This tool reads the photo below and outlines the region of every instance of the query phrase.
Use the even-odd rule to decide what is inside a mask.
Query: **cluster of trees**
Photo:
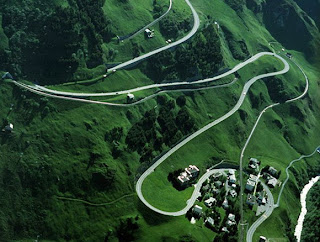
[[[154,80],[157,82],[164,80],[185,79],[196,76],[203,77],[207,77],[211,76],[217,72],[220,66],[223,58],[221,53],[219,36],[216,31],[214,24],[210,24],[200,32],[196,36],[191,42],[185,45],[178,47],[175,52],[167,51],[161,53],[149,59],[145,68],[144,72]]]
[[[153,158],[153,151],[157,151],[161,152],[163,149],[163,145],[170,146],[174,145],[177,142],[184,136],[192,132],[195,128],[195,122],[185,107],[180,108],[177,112],[176,103],[174,100],[169,100],[164,96],[158,96],[158,103],[160,107],[158,113],[153,109],[146,112],[141,120],[134,124],[128,132],[126,139],[126,143],[129,149],[138,152],[141,156],[141,162],[148,161]]]
[[[239,13],[243,10],[246,5],[246,0],[226,0],[226,3],[234,10],[238,13]]]
[[[270,97],[273,102],[278,102],[282,103],[291,98],[290,96],[291,96],[289,92],[287,91],[288,89],[285,85],[283,80],[281,78],[275,77],[268,77],[267,79],[266,77],[265,83],[268,89],[268,92]]]
[[[163,13],[163,7],[159,4],[157,0],[154,0],[153,3],[153,15],[154,19],[156,19],[160,17]]]
[[[107,232],[104,241],[106,242],[115,240],[115,238],[117,238],[119,242],[134,241],[138,238],[137,237],[136,235],[140,228],[140,226],[138,222],[139,218],[137,215],[135,218],[131,217],[125,218],[127,219],[121,218],[118,225],[116,226],[114,231],[111,229]]]
[[[101,44],[105,41],[111,40],[112,34],[110,26],[110,22],[104,15],[102,8],[104,0],[95,1],[89,0],[68,0],[70,7],[53,6],[53,3],[49,3],[38,0],[34,1],[28,0],[17,4],[5,4],[1,10],[2,14],[2,23],[4,31],[9,40],[9,50],[4,50],[0,53],[1,59],[0,67],[11,72],[16,77],[23,77],[33,81],[41,80],[42,84],[62,82],[72,78],[80,63],[83,62],[90,68],[102,63],[102,53]]]
[[[122,152],[121,145],[120,141],[124,134],[123,128],[121,127],[115,127],[109,131],[105,134],[105,141],[109,141],[109,142],[111,145],[111,153],[113,157],[113,158],[117,159],[121,154]]]
[[[236,40],[235,36],[226,28],[223,28],[223,31],[225,35],[229,48],[234,58],[238,60],[242,60],[246,59],[249,55],[249,52],[246,44],[244,40]]]
[[[167,38],[171,38],[175,39],[180,35],[178,34],[183,30],[187,31],[191,29],[191,23],[188,19],[184,19],[180,21],[177,21],[176,17],[175,17],[172,15],[168,15],[168,16],[160,21],[159,25],[161,34]]]

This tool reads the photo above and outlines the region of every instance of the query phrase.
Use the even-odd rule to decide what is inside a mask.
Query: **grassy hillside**
[[[199,222],[194,226],[183,216],[176,218],[157,215],[140,202],[135,193],[135,181],[155,156],[166,150],[181,138],[224,114],[233,106],[239,97],[244,83],[257,74],[282,69],[282,64],[272,57],[264,57],[239,71],[239,81],[232,86],[227,88],[191,92],[163,94],[140,105],[129,108],[121,108],[44,98],[19,89],[6,81],[0,81],[0,111],[1,129],[9,123],[14,123],[14,132],[10,134],[0,132],[0,241],[34,239],[39,235],[41,240],[62,241],[210,241],[217,235]],[[130,41],[117,44],[113,36],[130,33],[153,19],[153,1],[129,1],[96,1],[107,18],[100,20],[97,15],[90,16],[90,20],[105,24],[82,29],[89,17],[78,22],[79,15],[89,15],[80,5],[90,1],[55,1],[64,9],[59,12],[71,26],[78,26],[70,34],[81,37],[80,46],[66,45],[84,50],[99,43],[102,49],[91,49],[87,55],[76,52],[78,67],[71,72],[53,69],[61,74],[62,79],[55,82],[46,82],[54,89],[84,92],[99,92],[125,89],[163,81],[201,76],[211,76],[221,69],[233,66],[260,51],[273,50],[267,43],[278,39],[264,20],[264,13],[250,6],[246,8],[242,1],[198,0],[191,1],[201,16],[201,28],[196,36],[188,42],[175,50],[159,54],[129,70],[121,70],[107,78],[62,85],[52,85],[79,75],[74,79],[83,80],[94,78],[104,72],[103,62],[115,62],[125,60],[133,56],[134,46],[138,47],[139,54],[164,44],[168,36],[164,33],[149,41],[141,35]],[[283,76],[259,81],[252,86],[240,111],[183,147],[167,160],[144,182],[143,191],[148,201],[160,208],[174,210],[183,207],[193,188],[177,193],[166,180],[169,171],[186,166],[191,163],[196,164],[203,170],[224,158],[238,162],[241,149],[260,111],[269,104],[299,95],[305,86],[304,78],[295,65],[288,60],[291,70]],[[308,75],[310,82],[310,91],[304,99],[291,104],[284,104],[265,113],[245,153],[245,159],[254,156],[282,171],[281,182],[285,179],[285,168],[291,160],[310,152],[319,144],[320,120],[319,72],[316,66],[310,63],[309,53],[300,48],[289,50]],[[299,191],[313,170],[319,171],[318,158],[312,158],[295,165],[281,201],[280,206],[255,234],[287,240],[291,235],[299,213]],[[175,20],[185,23],[192,16],[184,1],[175,1],[168,25],[173,24]],[[0,28],[0,37],[6,34],[9,38],[9,47],[5,37],[1,39],[0,46],[11,48],[11,44],[22,47],[7,23]],[[15,52],[18,60],[8,58],[0,64],[1,74],[16,62],[23,67],[23,57],[31,50],[22,48],[20,52]],[[34,6],[29,2],[20,2],[18,6],[29,3],[26,13],[33,12]],[[179,118],[183,114],[190,126],[181,125]],[[187,25],[174,38],[179,38],[188,31]],[[224,83],[233,80],[233,75],[215,83]],[[166,9],[168,1],[158,0],[158,4]],[[254,216],[247,210],[247,221],[254,221]],[[35,72],[34,77],[42,83],[41,73]],[[161,22],[154,27],[157,33],[161,33]],[[38,56],[31,55],[30,60],[41,62]],[[140,92],[136,97],[141,97],[154,91]],[[25,75],[22,69],[21,79],[34,80]],[[48,14],[53,14],[55,7],[49,5]],[[15,7],[14,16],[24,16]],[[32,39],[32,46],[38,47],[37,40]],[[32,32],[36,38],[44,32]],[[71,11],[71,18],[65,16],[66,11]],[[279,188],[273,191],[276,200]],[[276,52],[281,49],[281,45],[275,45]],[[214,20],[220,24],[219,30],[214,24]],[[84,35],[78,36],[78,31],[83,31]],[[36,67],[41,69],[43,65],[37,63]],[[97,26],[107,27],[98,31]],[[238,2],[239,8],[235,8],[234,2]],[[175,128],[169,130],[167,124]],[[69,73],[72,77],[64,79]],[[126,19],[119,22],[117,18]],[[92,31],[98,35],[91,36]]]

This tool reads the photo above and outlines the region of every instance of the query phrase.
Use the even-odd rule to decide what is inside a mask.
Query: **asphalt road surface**
[[[193,205],[199,196],[201,195],[200,190],[203,183],[204,182],[213,174],[217,172],[225,172],[223,171],[227,169],[213,169],[209,170],[202,176],[201,177],[197,183],[196,182],[195,188],[190,199],[187,202],[187,203],[186,207],[179,211],[173,212],[164,211],[156,208],[147,202],[144,198],[142,194],[141,189],[136,190],[140,199],[147,207],[156,212],[163,215],[172,216],[180,216],[186,214],[190,208],[192,208]],[[143,180],[139,179],[137,183],[136,187],[141,187]]]
[[[260,216],[252,225],[249,229],[247,233],[247,237],[246,241],[249,242],[253,241],[252,240],[253,235],[256,229],[272,214],[274,207],[274,199],[272,194],[270,190],[267,185],[265,185],[262,181],[261,183],[267,194],[268,198],[266,208],[267,206],[265,213]]]
[[[270,52],[260,52],[253,56],[247,60],[237,65],[230,70],[224,73],[214,77],[195,81],[191,82],[185,82],[187,81],[181,82],[168,83],[156,84],[148,85],[131,89],[104,93],[85,93],[67,92],[59,91],[46,88],[42,86],[36,85],[29,85],[29,87],[40,91],[51,93],[59,95],[69,96],[84,97],[110,96],[126,94],[149,89],[165,87],[189,85],[199,84],[211,82],[222,78],[234,73],[249,64],[255,61],[261,57],[266,55],[278,57],[285,65],[287,64],[285,60],[277,54]]]

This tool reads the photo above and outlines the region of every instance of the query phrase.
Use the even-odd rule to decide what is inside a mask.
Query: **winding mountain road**
[[[219,88],[228,87],[234,84],[239,79],[235,78],[231,82],[223,84],[213,86],[194,88],[181,88],[170,90],[163,90],[159,91],[140,100],[130,103],[123,103],[125,104],[117,103],[113,103],[101,101],[97,101],[85,99],[74,97],[69,97],[67,96],[48,93],[31,87],[30,86],[19,82],[13,81],[11,82],[13,83],[19,87],[27,90],[36,94],[52,98],[62,99],[72,101],[84,102],[87,103],[105,105],[112,106],[125,107],[129,107],[137,105],[147,101],[163,93],[178,92],[187,92],[203,90],[215,89]]]
[[[277,204],[271,203],[268,207],[265,213],[257,220],[252,224],[247,233],[246,242],[252,242],[253,235],[255,231],[272,213],[274,208],[278,207],[280,199],[284,186],[289,178],[288,169],[294,162],[306,157],[310,157],[315,153],[317,148],[313,153],[307,156],[302,156],[298,159],[290,162],[289,166],[286,168],[287,178],[283,184],[280,191]],[[240,224],[244,224],[243,217],[244,219],[243,210],[243,189],[244,191],[243,184],[243,161],[244,153],[260,120],[262,116],[267,110],[276,106],[280,105],[280,103],[275,103],[268,106],[261,111],[242,150],[240,156],[240,182],[241,186],[240,203],[240,211],[241,219]],[[303,93],[296,97],[288,100],[284,103],[290,103],[298,100],[302,98],[307,94],[309,87],[309,82],[308,78],[302,68],[293,60],[292,61],[299,69],[305,77],[306,84]],[[268,194],[269,199],[271,196],[273,202],[273,197],[269,189],[266,185],[262,183],[264,187]],[[244,230],[244,226],[242,226],[240,233],[241,240],[243,240]]]
[[[210,123],[186,138],[172,148],[166,153],[143,173],[137,182],[136,187],[136,191],[141,201],[152,210],[163,215],[176,216],[180,216],[184,214],[192,207],[198,196],[202,183],[217,170],[212,169],[207,172],[201,177],[196,185],[191,197],[187,202],[186,207],[179,211],[173,212],[163,211],[154,207],[144,198],[141,190],[144,180],[164,161],[179,149],[193,139],[209,129],[225,120],[237,112],[243,103],[249,89],[258,80],[264,78],[283,74],[289,71],[289,65],[285,59],[275,53],[267,52],[261,52],[252,57],[244,62],[239,64],[229,71],[218,76],[192,82],[183,82],[154,84],[131,89],[104,93],[85,93],[65,92],[53,90],[37,85],[28,85],[14,81],[12,82],[18,86],[26,89],[34,93],[54,98],[107,105],[118,106],[129,106],[137,104],[120,104],[96,101],[83,99],[78,97],[86,97],[109,96],[132,93],[153,88],[199,84],[213,81],[231,74],[242,68],[248,64],[253,62],[262,56],[269,55],[276,57],[283,62],[284,66],[283,70],[256,76],[245,83],[240,98],[234,107],[224,115]],[[189,0],[185,0],[192,12],[194,23],[192,30],[186,36],[179,40],[170,44],[157,49],[138,57],[120,64],[110,69],[110,72],[124,68],[170,48],[177,46],[191,38],[197,31],[200,25],[199,17]],[[270,208],[250,227],[247,237],[248,242],[252,242],[252,237],[256,229],[272,212],[274,208],[274,203],[272,195],[269,189],[266,189],[269,199],[268,203]],[[242,161],[245,150],[262,115],[266,110],[280,104],[276,103],[267,107],[261,112],[241,153],[240,162],[241,171],[242,173]],[[306,78],[306,88],[303,94],[295,98],[286,101],[286,103],[292,102],[301,98],[307,93],[308,87],[308,79],[300,66],[295,63]],[[139,101],[139,103],[153,97],[158,94],[154,94]],[[169,12],[172,5],[172,0],[170,0]],[[244,202],[241,194],[241,204]],[[172,91],[174,90],[165,90],[159,92]],[[243,179],[241,174],[241,184]],[[279,197],[277,205],[279,205]],[[243,218],[243,211],[241,217]],[[242,184],[241,188],[243,192]]]
[[[85,93],[67,92],[59,91],[46,88],[42,86],[36,85],[28,85],[30,88],[41,91],[54,94],[67,96],[84,97],[92,97],[111,96],[132,93],[139,91],[151,89],[155,88],[168,87],[177,86],[190,85],[206,83],[214,81],[220,79],[236,72],[247,65],[254,62],[260,58],[260,57],[269,55],[270,56],[274,56],[280,59],[284,64],[283,58],[276,54],[271,52],[260,52],[250,58],[244,62],[240,63],[230,70],[224,73],[214,77],[204,79],[191,82],[179,82],[169,83],[153,84],[135,88],[131,89],[111,92],[101,93]]]
[[[141,201],[148,207],[154,211],[164,215],[179,216],[186,213],[188,210],[184,209],[180,211],[176,212],[169,212],[160,210],[154,207],[150,204],[148,202],[144,197],[141,190],[144,181],[158,166],[175,152],[190,141],[204,132],[228,118],[236,112],[241,106],[246,96],[248,91],[252,84],[253,84],[258,80],[268,77],[283,74],[289,71],[289,64],[280,56],[276,54],[270,53],[268,54],[273,55],[279,59],[283,62],[284,66],[283,70],[275,72],[259,75],[251,79],[244,85],[241,96],[236,104],[231,110],[221,117],[215,120],[197,131],[183,140],[172,148],[166,153],[158,160],[152,165],[142,174],[137,182],[136,187],[136,191]],[[190,206],[190,202],[189,202],[187,206]],[[192,197],[196,195],[193,194]]]
[[[319,149],[320,148],[320,144],[311,154],[307,155],[303,155],[297,159],[291,161],[288,166],[287,165],[285,172],[286,170],[286,176],[287,176],[281,187],[277,201],[278,202],[274,205],[277,207],[279,207],[280,201],[284,188],[284,187],[288,181],[290,176],[289,171],[290,167],[296,162],[302,160],[302,159],[312,157],[316,152],[317,154],[317,149]]]
[[[172,216],[180,216],[186,214],[189,210],[194,204],[198,197],[201,195],[200,190],[203,183],[204,182],[212,175],[217,172],[224,172],[225,169],[209,169],[198,181],[195,186],[195,188],[190,199],[186,201],[187,205],[182,209],[180,211],[172,212],[165,211],[158,209],[154,207],[146,201],[143,197],[140,188],[140,192],[137,191],[139,190],[136,190],[141,201],[149,208],[155,212],[156,212],[163,215]],[[137,185],[140,182],[138,181]]]
[[[270,190],[267,185],[262,182],[261,183],[267,194],[268,198],[266,206],[267,206],[265,213],[263,214],[252,224],[247,233],[247,237],[246,241],[249,242],[253,241],[252,240],[253,235],[256,229],[271,215],[275,207],[274,206],[274,199],[272,194]]]
[[[187,35],[180,39],[172,43],[165,46],[159,48],[143,55],[135,58],[131,60],[125,62],[114,67],[109,70],[111,72],[115,70],[121,69],[127,66],[131,65],[149,57],[156,54],[181,44],[191,38],[197,31],[200,25],[200,21],[199,17],[197,13],[189,1],[190,0],[185,0],[185,1],[192,11],[194,24],[192,29]]]

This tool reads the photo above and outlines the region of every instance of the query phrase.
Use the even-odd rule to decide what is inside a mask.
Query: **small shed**
[[[147,28],[146,30],[145,28],[145,33],[148,38],[150,38],[154,37],[154,31],[151,30]]]
[[[13,80],[13,79],[12,75],[8,72],[6,72],[2,77],[2,79],[9,79]]]
[[[129,93],[127,95],[127,102],[132,102],[134,99],[135,98],[133,94]]]
[[[4,130],[7,132],[12,132],[13,130],[13,124],[11,123],[9,124],[7,126],[6,125]]]

